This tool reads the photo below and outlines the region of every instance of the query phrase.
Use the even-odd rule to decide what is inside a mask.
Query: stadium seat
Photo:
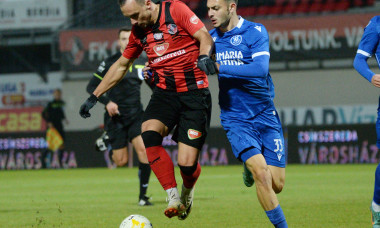
[[[276,5],[271,7],[270,6],[268,14],[271,15],[278,15],[282,14],[283,6],[281,5]]]
[[[250,6],[252,7],[242,7],[238,8],[237,12],[238,14],[239,15],[244,17],[245,16],[251,16],[256,14],[256,7]]]
[[[338,2],[335,4],[334,11],[345,11],[349,8],[350,4],[348,1],[343,0],[343,1]]]
[[[330,11],[334,11],[335,5],[335,0],[326,0],[322,5],[322,11],[326,11],[326,12]]]
[[[261,6],[257,8],[255,14],[255,15],[260,16],[267,15],[269,12],[269,8],[271,7],[267,6]]]
[[[323,7],[322,9],[322,3],[318,2],[314,2],[310,5],[309,12],[318,12],[322,11]]]
[[[374,5],[375,1],[376,0],[367,0],[366,2],[368,3],[365,5],[370,6]]]
[[[296,9],[295,13],[307,13],[309,10],[309,6],[308,2],[303,2],[299,3],[296,7]]]
[[[360,7],[365,3],[361,0],[353,0],[352,2],[352,4],[353,2],[352,7]]]
[[[296,8],[296,6],[292,4],[286,4],[288,5],[284,6],[283,10],[283,14],[293,14],[295,12]]]

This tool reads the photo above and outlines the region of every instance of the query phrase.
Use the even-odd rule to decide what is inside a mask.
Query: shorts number
[[[282,140],[280,139],[274,139],[275,144],[276,146],[276,150],[275,148],[274,152],[278,152],[278,151],[282,152],[283,151],[283,147]]]

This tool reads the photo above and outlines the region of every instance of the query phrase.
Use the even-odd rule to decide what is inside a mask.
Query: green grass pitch
[[[241,174],[242,166],[225,166],[221,167],[202,167],[201,176],[196,186],[194,208],[187,220],[181,222],[176,218],[169,219],[164,216],[163,211],[166,206],[166,195],[152,172],[148,194],[153,197],[154,206],[148,207],[141,207],[137,205],[138,197],[138,186],[137,169],[120,168],[112,170],[99,169],[9,171],[0,171],[0,227],[8,228],[35,227],[60,227],[117,228],[124,218],[131,214],[142,214],[150,220],[155,228],[206,227],[218,228],[231,227],[272,227],[260,205],[257,199],[255,187],[248,188],[243,185]],[[373,193],[374,173],[377,165],[326,165],[312,166],[288,165],[286,172],[286,182],[284,190],[278,196],[288,222],[289,227],[356,227],[370,227],[370,213],[369,208]],[[181,186],[180,176],[176,167],[177,180]]]

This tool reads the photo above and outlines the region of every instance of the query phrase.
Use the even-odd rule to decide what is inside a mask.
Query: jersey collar
[[[157,21],[155,23],[152,27],[152,31],[153,31],[157,30],[160,26],[160,21],[161,17],[162,9],[163,6],[161,1],[160,0],[159,7],[160,7],[159,10]]]
[[[230,30],[224,33],[229,33],[232,32],[238,28],[239,29],[241,28],[244,22],[244,18],[240,16],[239,17],[239,21],[237,25],[235,27]],[[219,28],[217,29],[219,33],[223,33],[224,32],[221,32]]]

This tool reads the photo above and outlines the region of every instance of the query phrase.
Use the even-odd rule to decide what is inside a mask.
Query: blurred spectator
[[[65,103],[62,99],[62,93],[60,89],[56,89],[53,94],[54,98],[53,100],[49,102],[43,111],[42,114],[43,119],[47,122],[48,129],[47,130],[47,136],[51,137],[52,134],[55,139],[49,141],[54,143],[58,143],[59,145],[51,145],[47,146],[54,152],[55,149],[51,149],[57,147],[58,151],[58,157],[60,162],[62,161],[62,157],[63,153],[65,136],[63,121],[68,124],[64,111],[63,106],[64,108]],[[50,129],[52,132],[54,129],[58,132],[62,139],[57,139],[55,130],[53,134],[48,133]],[[46,168],[45,161],[48,151],[43,153],[43,166]]]
[[[53,94],[54,98],[51,102],[49,102],[45,108],[42,113],[42,117],[44,118],[47,123],[48,127],[54,127],[59,133],[64,140],[65,137],[64,129],[63,125],[63,120],[67,124],[69,123],[66,119],[63,108],[65,104],[61,97],[62,97],[62,93],[60,89],[56,89]]]

